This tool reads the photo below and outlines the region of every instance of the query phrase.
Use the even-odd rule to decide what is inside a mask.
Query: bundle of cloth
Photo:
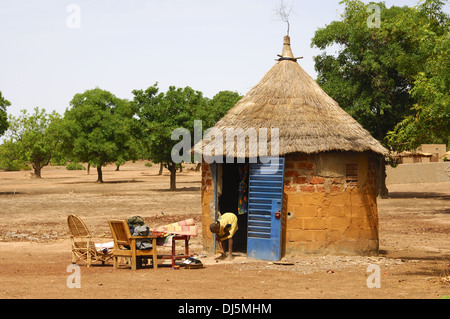
[[[114,247],[114,241],[110,241],[112,242],[100,243],[96,243],[95,245],[95,249],[100,253],[107,254],[111,252]]]
[[[195,224],[194,219],[188,219],[173,223],[153,228],[149,229],[153,234],[158,236],[157,244],[163,246],[172,246],[172,236],[177,235],[198,236],[198,228]]]
[[[166,246],[172,246],[172,237],[175,235],[179,235],[198,236],[198,228],[192,218],[169,224],[161,226],[151,228],[146,225],[143,219],[139,216],[134,216],[127,219],[131,234],[135,236],[141,236],[154,235],[158,236],[157,245]],[[151,249],[151,240],[141,240],[136,241],[137,249]]]
[[[145,224],[144,220],[139,216],[134,216],[127,219],[127,223],[129,227],[131,235],[134,236],[146,236],[150,235],[150,230],[149,226]],[[148,249],[152,249],[152,240],[150,239],[140,239],[136,240],[136,249],[143,250]]]

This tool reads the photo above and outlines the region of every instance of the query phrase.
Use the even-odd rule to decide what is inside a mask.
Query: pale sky
[[[277,54],[281,54],[283,37],[286,33],[287,25],[277,17],[274,11],[280,4],[280,0],[123,0],[0,0],[0,90],[5,98],[13,104],[7,109],[8,114],[18,115],[20,110],[38,107],[63,114],[75,94],[97,87],[111,92],[120,98],[133,99],[132,89],[145,89],[158,81],[161,92],[166,90],[171,85],[182,87],[189,86],[211,98],[221,90],[230,90],[245,94],[253,87],[274,64]],[[318,28],[340,18],[343,9],[338,0],[285,0],[285,4],[294,6],[290,21],[291,46],[295,56],[304,56],[298,63],[315,79],[313,57],[320,52],[310,47],[311,39]],[[417,5],[417,0],[387,0],[385,5]]]

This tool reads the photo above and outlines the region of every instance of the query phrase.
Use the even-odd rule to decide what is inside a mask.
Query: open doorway
[[[219,210],[221,214],[228,212],[234,213],[238,218],[238,229],[236,233],[233,237],[233,252],[247,253],[247,234],[248,220],[247,222],[248,213],[240,214],[238,209],[239,203],[239,190],[241,179],[241,174],[240,167],[242,169],[245,164],[235,163],[222,163],[222,193],[218,200]],[[228,241],[224,241],[224,250],[228,249],[227,245]],[[248,184],[248,175],[247,177],[247,186]]]

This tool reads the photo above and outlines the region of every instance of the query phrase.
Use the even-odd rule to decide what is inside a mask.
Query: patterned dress
[[[246,214],[248,210],[248,172],[249,166],[248,164],[244,164],[239,167],[240,179],[239,187],[238,206],[238,213],[239,215]]]

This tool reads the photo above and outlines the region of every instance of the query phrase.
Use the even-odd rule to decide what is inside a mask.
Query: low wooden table
[[[175,266],[175,263],[177,259],[183,259],[188,258],[190,257],[189,252],[189,244],[190,236],[186,235],[174,235],[172,238],[172,247],[171,255],[158,255],[157,258],[160,259],[171,259],[172,261],[172,268],[176,267]],[[176,241],[179,240],[184,240],[185,242],[185,248],[184,255],[176,255]]]

